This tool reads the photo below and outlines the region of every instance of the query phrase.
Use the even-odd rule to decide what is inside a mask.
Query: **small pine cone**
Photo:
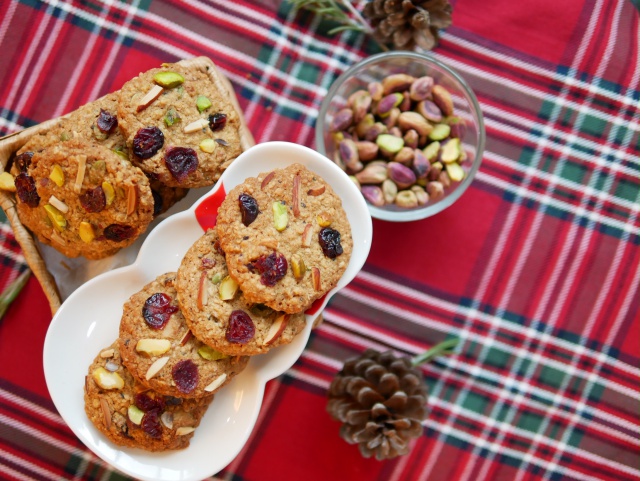
[[[439,30],[451,26],[451,16],[452,8],[448,0],[370,0],[363,8],[363,17],[368,20],[374,31],[373,35],[381,43],[396,49],[405,49],[410,50],[417,47],[427,50],[432,49],[437,43],[439,39]]]
[[[390,351],[382,353],[369,349],[359,357],[347,361],[331,383],[328,394],[329,398],[327,409],[333,418],[343,423],[340,432],[341,437],[351,444],[358,444],[362,455],[367,458],[374,455],[379,460],[391,458],[408,453],[410,440],[420,436],[423,431],[422,421],[427,417],[427,389],[420,370],[412,365],[411,361],[405,357],[398,358]]]

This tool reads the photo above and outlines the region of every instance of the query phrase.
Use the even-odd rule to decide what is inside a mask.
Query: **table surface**
[[[258,423],[241,455],[215,477],[230,480],[472,480],[587,479],[630,480],[639,478],[640,323],[639,315],[640,173],[639,146],[640,60],[637,3],[624,0],[599,2],[542,0],[476,2],[453,0],[453,22],[432,54],[459,72],[474,89],[484,113],[488,147],[476,180],[454,206],[428,220],[399,224],[375,221],[371,254],[361,274],[332,300],[299,361],[284,375],[268,383]],[[231,81],[256,141],[286,140],[314,147],[314,127],[320,103],[335,78],[353,63],[379,50],[367,36],[351,32],[329,37],[330,24],[278,0],[138,1],[125,2],[12,0],[0,2],[0,134],[10,133],[65,113],[120,86],[139,72],[166,62],[202,55],[210,57]],[[43,342],[51,317],[44,294],[34,277],[0,322],[0,467],[9,479],[124,479],[84,447],[57,414],[45,385],[42,363]],[[326,388],[344,361],[370,347],[412,356],[451,336],[460,340],[454,354],[422,368],[431,392],[424,432],[407,456],[383,462],[364,458],[338,436],[340,425],[326,413]],[[3,216],[0,225],[0,287],[6,286],[26,265]]]

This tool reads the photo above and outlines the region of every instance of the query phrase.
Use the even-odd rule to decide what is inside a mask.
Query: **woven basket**
[[[53,315],[63,302],[58,285],[59,280],[50,271],[43,257],[38,244],[34,237],[22,224],[17,214],[15,194],[0,190],[0,205],[4,211],[12,227],[16,239],[21,247],[26,260],[31,269],[39,281],[48,300]],[[241,124],[240,133],[240,139],[242,150],[246,150],[255,144],[253,137],[247,127],[233,89],[227,78],[219,72],[212,61],[204,56],[177,62],[183,66],[207,73],[219,91],[227,91],[230,99],[234,105],[240,117]],[[45,131],[57,123],[58,119],[53,119],[10,135],[0,138],[0,172],[4,171],[10,159],[32,136]],[[97,261],[81,260],[79,261],[88,265]],[[85,270],[92,272],[92,276],[96,274],[95,263],[94,268]]]

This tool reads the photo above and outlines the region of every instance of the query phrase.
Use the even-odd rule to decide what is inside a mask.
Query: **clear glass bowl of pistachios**
[[[453,204],[470,185],[481,163],[485,141],[483,117],[476,96],[462,77],[441,62],[426,54],[396,51],[383,53],[366,58],[345,71],[332,85],[321,106],[316,126],[316,148],[346,171],[359,187],[368,204],[372,217],[390,221],[413,221],[432,216]]]

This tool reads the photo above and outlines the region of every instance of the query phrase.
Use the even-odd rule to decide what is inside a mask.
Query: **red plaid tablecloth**
[[[332,300],[299,361],[286,374],[268,383],[260,418],[244,451],[216,477],[236,481],[340,480],[636,480],[640,478],[640,318],[639,314],[640,174],[640,40],[637,4],[627,0],[592,2],[582,0],[492,1],[453,0],[453,22],[432,54],[458,71],[474,89],[484,112],[488,145],[477,180],[454,206],[428,220],[399,224],[375,221],[371,255],[359,277]],[[232,82],[256,141],[285,140],[312,146],[319,105],[334,79],[349,66],[378,49],[367,37],[351,32],[328,37],[332,25],[304,12],[295,13],[287,1],[76,1],[4,0],[0,4],[0,134],[9,133],[62,114],[119,87],[138,72],[170,61],[202,55],[210,57]],[[33,277],[0,323],[0,474],[8,479],[124,479],[79,443],[57,413],[45,387],[42,365],[43,340],[51,317],[42,291]],[[326,388],[344,360],[372,347],[416,355],[449,336],[461,339],[455,354],[423,368],[431,392],[424,434],[406,457],[384,462],[362,458],[357,449],[338,438],[339,425],[326,414]],[[26,266],[5,219],[1,221],[0,289]]]

